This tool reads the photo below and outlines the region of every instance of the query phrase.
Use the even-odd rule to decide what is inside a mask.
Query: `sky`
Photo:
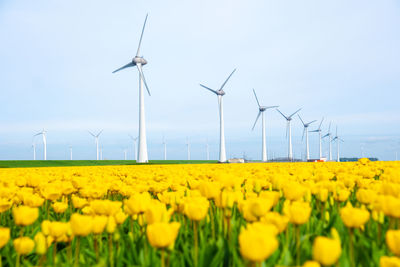
[[[1,0],[0,5],[0,89],[0,160],[13,159],[32,159],[32,143],[36,142],[38,159],[42,157],[42,140],[31,136],[46,128],[48,138],[48,159],[69,159],[69,145],[73,148],[74,159],[92,159],[96,157],[94,140],[86,131],[104,131],[99,139],[106,159],[123,159],[123,151],[128,148],[128,158],[133,158],[133,146],[128,134],[138,135],[138,73],[134,67],[112,75],[112,71],[130,62],[135,55],[145,16],[149,14],[140,54],[149,62],[143,68],[152,96],[145,95],[146,119],[149,159],[161,159],[163,155],[162,138],[166,138],[168,159],[186,159],[186,137],[190,141],[192,159],[206,159],[206,139],[210,145],[211,158],[218,159],[219,123],[217,97],[198,85],[202,83],[212,88],[218,88],[234,68],[238,68],[225,87],[224,105],[227,157],[261,158],[261,123],[251,130],[258,111],[257,104],[252,93],[254,87],[262,105],[279,105],[282,113],[290,114],[302,107],[300,114],[305,121],[320,120],[309,127],[314,130],[323,116],[322,131],[326,134],[330,121],[332,133],[338,126],[338,134],[344,140],[340,148],[342,157],[377,157],[383,160],[394,160],[398,150],[400,157],[400,33],[400,2],[396,0],[351,0],[323,1],[210,0],[194,1],[190,0],[146,1],[121,0],[117,2],[98,0],[77,1],[21,0]],[[268,151],[270,157],[284,157],[287,152],[284,118],[275,110],[267,110],[266,114]],[[304,155],[305,144],[302,140],[302,123],[296,118],[292,121],[294,153],[296,158]],[[310,132],[310,156],[316,158],[318,151],[318,136]],[[323,153],[327,154],[328,142],[323,141]]]

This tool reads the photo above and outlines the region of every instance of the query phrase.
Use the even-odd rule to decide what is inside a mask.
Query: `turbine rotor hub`
[[[225,93],[223,90],[219,90],[218,89],[217,94],[222,96],[226,94]]]
[[[137,56],[133,58],[132,61],[134,64],[138,64],[145,65],[147,64],[147,61],[142,57]]]

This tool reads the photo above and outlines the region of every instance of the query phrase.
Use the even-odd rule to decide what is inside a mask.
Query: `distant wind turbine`
[[[136,150],[138,137],[133,137],[133,136],[129,134],[130,137],[133,142],[134,159],[136,162],[137,160],[137,152]]]
[[[224,87],[230,78],[236,70],[235,68],[225,81],[220,88],[221,89],[215,90],[210,88],[204,85],[200,84],[202,87],[216,94],[218,98],[219,109],[220,125],[220,141],[219,158],[219,162],[225,162],[227,161],[225,145],[224,125],[223,108],[223,101],[222,97],[226,94],[223,90]]]
[[[329,146],[329,161],[333,160],[332,159],[332,134],[330,130],[331,126],[331,122],[330,122],[328,130],[328,133],[321,138],[323,138],[328,137],[329,139],[328,138]]]
[[[311,131],[309,132],[318,132],[319,134],[319,159],[323,158],[322,157],[322,132],[321,128],[324,118],[322,118],[322,119],[318,128],[318,129]]]
[[[69,146],[70,154],[70,160],[72,160],[73,159],[72,146]]]
[[[306,160],[308,161],[310,159],[309,152],[309,146],[308,129],[309,125],[315,122],[317,120],[310,121],[312,122],[305,123],[302,119],[300,115],[297,116],[300,118],[300,119],[302,123],[304,128],[303,131],[302,140],[304,139],[304,135],[306,135]]]
[[[265,121],[264,112],[268,109],[272,108],[276,108],[279,106],[261,106],[257,97],[255,90],[253,88],[253,92],[256,99],[258,105],[259,111],[253,126],[252,129],[253,131],[260,116],[261,114],[262,116],[262,161],[265,162],[268,160],[267,156],[266,137]]]
[[[337,149],[337,162],[340,162],[339,145],[340,142],[345,142],[338,136],[337,125],[336,127],[336,135],[333,139],[332,142],[336,141]]]
[[[187,153],[187,160],[190,160],[191,159],[190,148],[190,143],[188,138],[186,139]]]
[[[162,145],[163,143],[164,155],[164,160],[167,160],[167,144],[164,136],[163,135]]]
[[[127,160],[127,149],[125,149],[123,150],[124,154],[124,160]]]
[[[44,154],[43,159],[46,160],[47,160],[47,140],[46,133],[47,133],[43,128],[42,132],[38,133],[35,135],[34,136],[42,135],[43,141],[43,156]]]
[[[145,117],[144,96],[144,92],[143,87],[145,86],[149,95],[151,95],[142,70],[142,66],[146,65],[147,61],[140,55],[140,49],[143,35],[148,15],[146,15],[140,38],[138,47],[136,55],[131,62],[120,68],[114,71],[113,73],[117,72],[123,69],[136,66],[138,70],[139,74],[139,137],[138,135],[139,141],[139,145],[138,158],[137,162],[142,163],[148,163],[148,157],[146,136]]]
[[[96,159],[99,160],[99,138],[100,134],[104,131],[102,130],[96,135],[89,131],[89,134],[93,136],[95,138],[96,150]]]
[[[288,139],[288,160],[292,160],[293,158],[293,149],[292,144],[291,127],[291,121],[293,116],[301,110],[301,108],[295,112],[290,115],[291,116],[285,116],[279,109],[275,109],[286,119],[287,123],[286,130],[286,136]]]

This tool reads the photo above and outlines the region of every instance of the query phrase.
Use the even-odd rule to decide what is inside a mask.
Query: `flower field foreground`
[[[0,265],[9,266],[234,266],[400,266],[400,182],[400,162],[371,162],[365,158],[353,163],[285,163],[119,166],[43,168],[31,169],[0,169]]]

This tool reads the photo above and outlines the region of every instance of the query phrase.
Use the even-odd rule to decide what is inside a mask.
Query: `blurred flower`
[[[388,230],[386,233],[386,243],[389,248],[391,252],[397,256],[400,256],[400,230]]]
[[[349,228],[357,228],[365,224],[369,219],[370,215],[368,211],[363,209],[357,208],[352,207],[350,203],[345,207],[340,209],[340,215],[344,224]]]
[[[13,214],[15,224],[18,225],[22,226],[26,226],[30,225],[36,221],[39,215],[38,208],[33,208],[26,206],[20,205],[22,206],[14,207],[12,212]]]
[[[92,231],[93,225],[93,220],[91,216],[78,214],[79,213],[73,213],[70,219],[71,228],[74,235],[79,236],[85,236],[89,235]]]
[[[159,248],[164,248],[169,246],[172,245],[177,237],[179,231],[180,225],[180,223],[176,222],[167,223],[161,222],[157,222],[150,225],[148,225],[146,233],[147,233],[147,238],[152,247]]]
[[[311,208],[308,202],[305,202],[295,201],[287,205],[287,210],[285,210],[286,214],[289,218],[290,222],[294,224],[299,225],[303,224],[307,222],[310,216],[311,212]]]
[[[33,240],[31,238],[27,237],[21,237],[14,239],[13,242],[14,247],[18,254],[23,255],[27,254],[33,251],[35,244]]]
[[[10,238],[10,228],[2,227],[0,227],[0,249],[5,246],[8,242]]]
[[[34,238],[35,246],[35,251],[37,254],[42,255],[46,253],[47,249],[46,237],[45,236],[42,232],[38,232],[35,236]]]
[[[380,262],[379,266],[382,267],[400,267],[400,258],[396,257],[393,257],[383,256],[380,258]]]
[[[63,202],[55,202],[52,204],[53,210],[57,213],[61,213],[66,212],[64,211],[68,208],[68,204]]]

